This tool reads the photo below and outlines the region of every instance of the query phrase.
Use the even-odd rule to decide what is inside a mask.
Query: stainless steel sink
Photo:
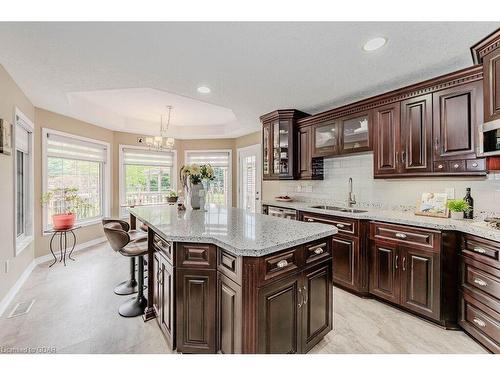
[[[334,206],[322,205],[317,205],[315,206],[311,206],[311,208],[336,211],[350,213],[363,213],[368,211],[364,210],[363,210],[351,208],[347,208]]]

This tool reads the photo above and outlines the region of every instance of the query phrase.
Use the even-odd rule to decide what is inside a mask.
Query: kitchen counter
[[[352,213],[313,208],[310,206],[320,205],[316,203],[263,201],[264,205],[287,208],[305,212],[316,213],[340,217],[346,217],[364,220],[370,220],[409,225],[440,230],[452,230],[470,234],[496,241],[500,241],[500,230],[488,226],[486,222],[479,220],[459,220],[421,216],[416,215],[412,212],[396,211],[360,208],[367,211],[362,213]]]
[[[317,223],[312,224],[276,218],[261,214],[254,214],[241,209],[214,207],[207,211],[197,210],[178,211],[176,207],[164,205],[131,208],[130,213],[159,233],[164,239],[174,242],[210,243],[221,247],[237,256],[259,257],[329,236],[337,233],[337,229],[328,225]]]

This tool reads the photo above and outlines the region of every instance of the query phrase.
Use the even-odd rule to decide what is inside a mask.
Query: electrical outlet
[[[9,260],[5,260],[4,265],[4,271],[6,274],[9,273],[10,267],[10,262]]]
[[[445,191],[446,195],[447,193],[447,198],[450,199],[454,199],[455,197],[455,189],[453,188],[446,188]]]
[[[296,192],[298,193],[302,192],[302,184],[301,186],[300,184],[296,186]]]

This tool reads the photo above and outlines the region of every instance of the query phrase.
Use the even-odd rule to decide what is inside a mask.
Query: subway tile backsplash
[[[353,178],[353,190],[356,196],[357,206],[373,208],[399,210],[414,210],[418,199],[423,192],[445,192],[449,188],[454,188],[456,199],[464,196],[466,187],[471,187],[471,194],[474,200],[475,216],[481,218],[494,215],[500,216],[500,173],[491,173],[486,177],[466,177],[393,179],[373,179],[373,153],[335,158],[325,159],[325,178],[321,181],[263,181],[263,196],[265,200],[272,200],[274,196],[287,194],[297,200],[315,203],[332,203],[345,205],[347,200],[349,176]]]

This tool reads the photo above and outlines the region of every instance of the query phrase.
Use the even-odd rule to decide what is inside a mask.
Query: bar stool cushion
[[[129,231],[128,232],[130,237],[132,241],[137,240],[143,238],[147,238],[147,234],[140,230],[131,230]]]
[[[147,254],[148,248],[148,240],[145,236],[144,238],[140,238],[134,241],[129,242],[128,244],[119,250],[120,254],[124,255],[125,256],[139,256]]]

